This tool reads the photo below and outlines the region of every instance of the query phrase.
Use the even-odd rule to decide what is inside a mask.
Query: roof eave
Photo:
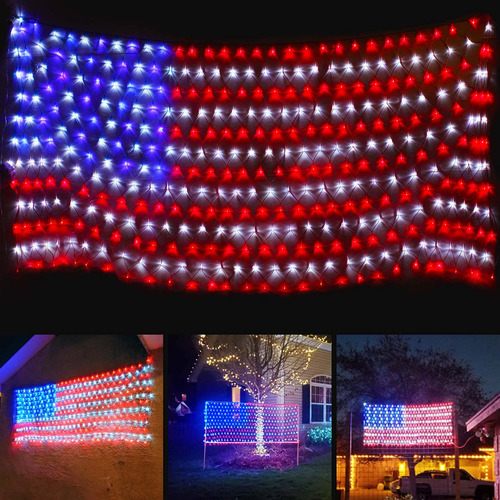
[[[0,367],[0,392],[1,390],[1,385],[13,375],[44,347],[56,336],[54,335],[50,335],[35,335],[12,356],[5,364]]]
[[[163,342],[164,336],[160,334],[156,334],[146,335],[139,334],[138,336],[141,342],[148,353],[149,354],[159,348],[163,348]]]
[[[0,367],[0,393],[2,383],[4,382],[12,376],[55,337],[55,335],[50,335],[35,335],[10,358],[5,364]],[[148,354],[160,348],[163,348],[163,335],[137,335]]]
[[[472,417],[466,422],[466,427],[468,432],[472,430],[485,425],[485,424],[494,422],[500,420],[500,393],[499,393],[492,399]]]

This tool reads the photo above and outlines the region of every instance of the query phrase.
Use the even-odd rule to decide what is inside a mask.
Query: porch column
[[[494,446],[494,453],[495,451],[494,460],[494,470],[495,476],[494,495],[495,499],[500,499],[500,424],[495,425]]]

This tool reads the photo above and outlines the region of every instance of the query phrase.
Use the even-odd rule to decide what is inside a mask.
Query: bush
[[[307,433],[307,443],[313,445],[331,445],[332,441],[332,431],[331,427],[322,427],[318,426],[310,429]]]

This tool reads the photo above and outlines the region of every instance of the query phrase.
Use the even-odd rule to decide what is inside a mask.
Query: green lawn
[[[256,470],[229,468],[202,468],[202,457],[193,458],[192,454],[188,452],[169,461],[168,476],[168,488],[167,499],[172,500],[199,500],[203,499],[220,500],[330,500],[332,496],[332,468],[331,453],[315,457],[308,462],[282,471],[274,469]]]

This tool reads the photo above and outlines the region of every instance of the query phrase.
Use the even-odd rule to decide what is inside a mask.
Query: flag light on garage
[[[152,437],[148,427],[151,411],[151,402],[153,398],[152,359],[147,357],[146,362],[94,375],[46,385],[15,390],[15,409],[13,433],[13,442],[15,446],[21,446],[28,443],[41,445],[54,444],[113,443],[151,443]]]
[[[489,118],[495,98],[492,71],[495,64],[494,29],[488,18],[478,17],[412,32],[310,44],[225,46],[183,45],[84,34],[48,27],[29,19],[16,19],[11,32],[8,63],[9,87],[4,152],[13,174],[12,186],[18,195],[14,250],[19,268],[43,269],[58,266],[80,266],[113,272],[125,280],[136,280],[181,290],[287,292],[327,289],[367,281],[396,280],[430,276],[489,283],[494,281],[495,215],[491,209],[494,194],[489,161]]]

